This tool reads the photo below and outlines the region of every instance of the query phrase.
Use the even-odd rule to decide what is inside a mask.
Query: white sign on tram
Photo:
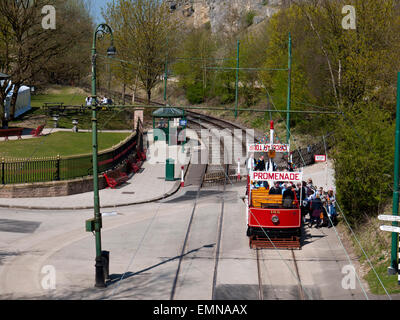
[[[251,144],[249,145],[248,146],[248,152],[269,152],[270,150],[274,150],[277,152],[289,152],[290,148],[291,147],[287,144]]]
[[[298,182],[302,182],[302,172],[274,172],[254,171],[256,172],[251,172],[250,180],[254,181],[279,181]]]

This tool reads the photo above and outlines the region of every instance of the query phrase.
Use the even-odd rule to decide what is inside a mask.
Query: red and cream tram
[[[301,226],[302,221],[300,203],[302,199],[298,199],[294,188],[284,193],[280,192],[274,192],[270,189],[275,187],[275,183],[292,183],[295,185],[302,182],[302,172],[282,172],[274,171],[273,160],[277,153],[290,152],[290,145],[280,144],[274,144],[274,125],[271,121],[270,144],[254,144],[248,146],[248,152],[252,154],[262,155],[268,160],[267,171],[256,171],[250,168],[247,184],[247,223],[248,227],[247,231],[247,235],[250,239],[250,247],[255,248],[259,247],[264,248],[300,248]]]

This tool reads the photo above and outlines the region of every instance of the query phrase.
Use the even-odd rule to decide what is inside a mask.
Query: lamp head
[[[108,48],[107,52],[107,56],[109,57],[112,57],[116,55],[117,53],[117,52],[116,48],[112,45],[112,46]]]

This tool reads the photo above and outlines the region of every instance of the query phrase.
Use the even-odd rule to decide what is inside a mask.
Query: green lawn
[[[42,107],[45,102],[61,103],[61,101],[65,105],[80,105],[85,104],[85,100],[86,96],[83,92],[78,91],[78,90],[71,87],[62,87],[55,89],[51,90],[50,93],[34,95],[32,95],[31,102],[32,107]]]
[[[45,102],[62,103],[65,105],[69,105],[76,106],[85,105],[86,94],[79,88],[55,86],[50,88],[43,94],[32,95],[31,102],[32,110],[20,119],[10,122],[10,126],[23,126],[36,127],[46,122],[46,127],[53,127],[54,123],[51,116],[46,113],[44,109],[41,108]],[[100,109],[97,114],[99,130],[130,130],[133,126],[132,122],[133,118],[132,112],[128,110],[120,110],[111,108],[107,110]],[[80,129],[91,129],[92,125],[91,120],[92,114],[91,110],[87,110],[82,114],[76,113],[64,115],[61,115],[59,121],[59,127],[69,129],[73,127],[72,122],[73,119],[78,119]],[[33,124],[26,124],[26,121],[37,119]]]
[[[47,136],[42,136],[38,138],[16,141],[0,142],[0,157],[29,158],[36,158],[54,156],[64,156],[86,154],[90,154],[92,151],[92,133],[86,133],[58,132]],[[102,150],[110,148],[125,139],[130,134],[126,133],[98,133],[99,150]]]

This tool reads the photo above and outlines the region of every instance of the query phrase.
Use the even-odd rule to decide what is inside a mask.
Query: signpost
[[[400,222],[400,216],[386,215],[379,215],[378,218],[379,220],[384,221],[397,222],[395,221]]]
[[[400,216],[390,215],[380,215],[379,214],[378,219],[382,221],[395,222],[400,222]],[[392,232],[392,234],[396,234],[400,233],[400,227],[395,226],[383,225],[381,227],[380,225],[380,230],[385,231]],[[398,272],[398,283],[400,286],[400,261],[399,259]]]
[[[393,232],[400,233],[400,227],[396,227],[392,226],[382,225],[381,227],[380,225],[380,230],[384,231]]]

